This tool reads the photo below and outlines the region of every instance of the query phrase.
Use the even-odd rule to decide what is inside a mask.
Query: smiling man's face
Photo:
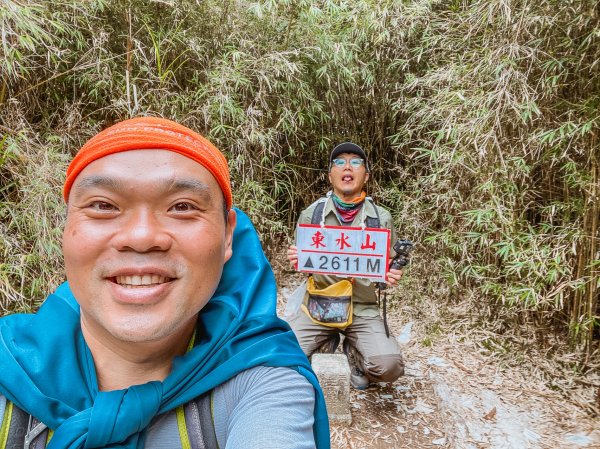
[[[197,314],[213,295],[219,282],[224,264],[232,255],[232,236],[235,225],[235,213],[232,209],[224,219],[223,195],[216,180],[201,164],[174,152],[161,150],[134,150],[109,155],[90,163],[77,177],[69,195],[67,219],[63,236],[63,250],[67,276],[71,289],[81,308],[82,329],[96,336],[128,342],[153,342],[186,332],[194,327]]]

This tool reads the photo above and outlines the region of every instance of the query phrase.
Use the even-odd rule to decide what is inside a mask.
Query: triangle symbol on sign
[[[304,265],[304,268],[314,268],[314,266],[310,258],[310,256],[306,261]]]

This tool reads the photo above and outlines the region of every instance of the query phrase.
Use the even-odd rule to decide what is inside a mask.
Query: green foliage
[[[30,307],[61,279],[59,242],[62,208],[59,193],[66,162],[87,138],[112,122],[144,113],[174,118],[206,135],[229,156],[236,205],[249,212],[268,247],[288,236],[300,210],[327,189],[326,156],[334,143],[351,139],[368,149],[373,166],[369,193],[393,211],[401,236],[421,242],[422,264],[442,267],[441,272],[425,272],[435,284],[441,276],[451,289],[466,289],[483,304],[479,313],[501,316],[507,326],[518,325],[522,317],[549,319],[590,353],[599,318],[599,179],[600,33],[597,0],[482,0],[445,2],[440,0],[358,0],[170,1],[108,0],[43,2],[31,4],[7,0],[0,7],[3,34],[0,52],[0,255],[0,306],[13,309]]]

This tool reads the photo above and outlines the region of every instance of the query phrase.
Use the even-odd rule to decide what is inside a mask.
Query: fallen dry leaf
[[[486,420],[490,421],[495,419],[496,415],[497,412],[496,407],[493,407],[483,418]]]

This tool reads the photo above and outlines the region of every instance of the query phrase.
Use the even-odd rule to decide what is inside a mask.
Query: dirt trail
[[[427,336],[423,324],[401,320],[399,311],[393,310],[389,317],[391,331],[401,343],[406,364],[406,375],[392,384],[381,384],[364,391],[351,391],[351,402],[353,420],[351,425],[332,425],[332,449],[395,448],[442,448],[475,449],[600,448],[600,420],[589,416],[575,404],[531,377],[531,366],[503,367],[492,357],[484,354],[464,335],[440,335],[433,341]],[[280,311],[284,305],[282,300],[289,295],[297,281],[292,278],[286,287],[280,289]]]
[[[408,369],[405,376],[392,384],[352,393],[353,423],[349,426],[333,426],[333,448],[456,448],[465,449],[488,448],[492,449],[551,448],[600,448],[600,422],[587,416],[579,409],[565,400],[558,393],[539,389],[537,385],[529,385],[523,373],[516,370],[500,370],[469,346],[455,341],[438,342],[431,347],[424,347],[418,343],[418,336],[403,347]]]

